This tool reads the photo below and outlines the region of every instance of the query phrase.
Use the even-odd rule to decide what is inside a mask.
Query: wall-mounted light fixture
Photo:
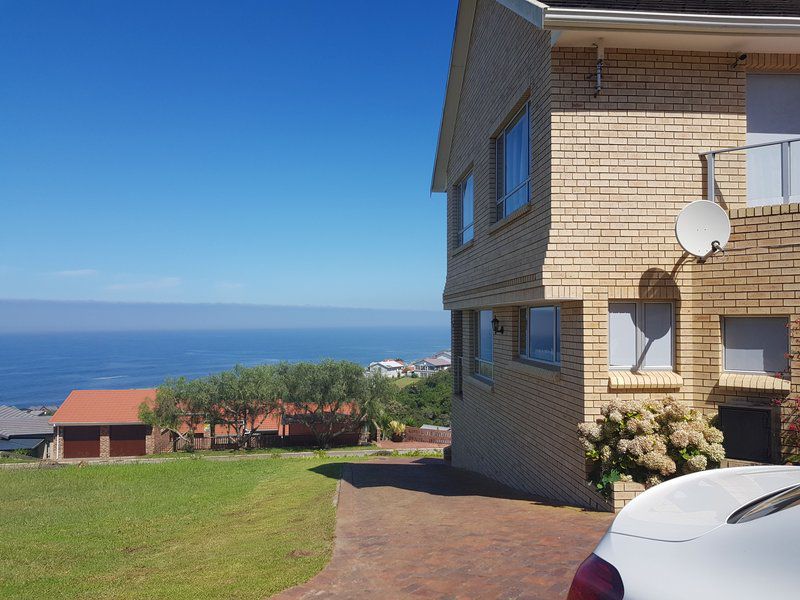
[[[504,329],[500,324],[500,320],[496,317],[494,317],[491,322],[493,331],[496,334],[500,334],[504,333]]]
[[[732,63],[730,67],[732,70],[737,68],[740,64],[747,60],[748,56],[746,53],[741,53],[743,54],[738,55],[733,63]]]

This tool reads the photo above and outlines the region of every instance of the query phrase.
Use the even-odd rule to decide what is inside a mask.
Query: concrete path
[[[340,490],[334,555],[330,564],[309,582],[275,596],[281,600],[344,598],[493,599],[564,599],[576,567],[590,553],[612,520],[612,515],[544,504],[518,495],[486,479],[450,467],[440,459],[379,458],[372,461],[347,465]]]

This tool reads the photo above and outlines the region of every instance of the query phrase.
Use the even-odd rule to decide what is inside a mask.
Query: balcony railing
[[[716,170],[720,155],[745,151],[747,159],[747,205],[752,206],[786,203],[800,201],[800,137],[794,138],[709,151],[700,154],[707,160],[707,200],[717,201],[717,187]]]

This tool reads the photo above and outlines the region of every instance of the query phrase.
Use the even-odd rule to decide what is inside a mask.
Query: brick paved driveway
[[[320,598],[389,598],[460,599],[521,598],[550,600],[564,598],[575,569],[597,543],[612,519],[610,514],[587,512],[572,508],[552,506],[521,497],[485,479],[453,468],[438,459],[384,458],[346,466],[339,499],[334,556],[330,564],[310,582],[277,595],[280,600]]]

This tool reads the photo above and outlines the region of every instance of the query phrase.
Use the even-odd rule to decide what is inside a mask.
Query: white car
[[[579,568],[573,580],[567,600],[682,600],[686,599],[775,600],[800,598],[800,581],[796,575],[800,556],[800,468],[788,466],[766,466],[719,469],[682,476],[651,488],[633,500],[620,512],[594,551]]]

